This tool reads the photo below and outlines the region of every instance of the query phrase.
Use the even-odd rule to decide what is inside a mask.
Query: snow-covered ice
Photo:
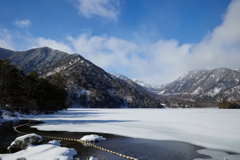
[[[103,138],[102,136],[100,136],[92,134],[91,135],[87,135],[83,136],[80,140],[85,141],[98,142],[99,142],[106,139],[107,138]]]
[[[15,153],[9,154],[0,154],[0,159],[3,160],[15,160],[18,158],[24,157],[28,160],[73,160],[73,155],[74,157],[77,153],[77,151],[73,149],[64,147],[60,147],[60,143],[55,140],[53,141],[51,141],[46,144],[38,145],[31,145],[25,150],[20,151]]]
[[[203,109],[90,109],[70,108],[70,109],[51,115],[47,115],[27,116],[26,118],[44,121],[46,123],[34,126],[40,130],[55,131],[86,132],[108,133],[140,138],[159,140],[175,140],[194,144],[209,148],[230,151],[240,153],[240,110]]]
[[[197,151],[199,154],[203,154],[211,156],[212,158],[206,160],[225,160],[223,159],[230,160],[240,160],[240,155],[238,154],[227,154],[229,153],[213,150],[206,149],[202,149]],[[196,160],[205,160],[207,159],[198,158],[193,159]]]

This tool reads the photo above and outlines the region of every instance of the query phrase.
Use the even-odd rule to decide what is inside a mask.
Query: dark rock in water
[[[41,144],[43,142],[43,138],[40,136],[36,134],[32,133],[33,134],[28,134],[23,136],[17,137],[11,144],[8,148],[7,148],[10,153],[12,153],[22,150],[26,149],[30,144],[35,145]]]
[[[16,160],[28,160],[24,157],[19,157],[21,158],[17,158]]]

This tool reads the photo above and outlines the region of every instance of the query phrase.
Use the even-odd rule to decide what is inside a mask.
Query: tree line
[[[28,74],[24,74],[24,72],[16,67],[10,64],[10,60],[6,59],[4,60],[0,60],[0,110],[4,109],[13,113],[16,111],[25,114],[29,114],[50,113],[67,108],[66,101],[67,97],[67,93],[63,82],[63,78],[58,73],[49,80],[43,78],[39,78],[37,72],[32,71]]]
[[[80,91],[83,89],[91,91],[91,95],[87,95],[83,93],[79,95],[73,90],[69,91],[69,97],[71,97],[71,101],[70,103],[79,105],[84,107],[99,108],[118,108],[122,107],[137,108],[162,108],[160,101],[136,88],[130,86],[125,82],[119,79],[112,78],[108,73],[101,69],[92,65],[92,66],[85,67],[83,63],[73,66],[69,72],[68,76],[63,75],[63,79],[64,77],[66,82],[68,78],[74,80],[75,87]]]
[[[231,102],[225,101],[223,100],[222,102],[218,104],[219,109],[240,109],[240,105],[236,102]]]

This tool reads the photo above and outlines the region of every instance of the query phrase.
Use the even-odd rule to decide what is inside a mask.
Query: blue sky
[[[142,79],[148,83],[157,84],[161,84],[171,82],[189,70],[200,69],[212,69],[220,67],[240,68],[238,61],[240,60],[240,10],[240,1],[238,0],[171,0],[64,0],[26,0],[22,1],[14,0],[0,0],[0,47],[16,50],[27,50],[31,48],[46,46],[71,53],[78,53],[109,72],[119,73],[127,76],[130,78],[138,78]]]

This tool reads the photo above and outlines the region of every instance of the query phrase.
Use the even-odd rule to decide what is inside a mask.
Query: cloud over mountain
[[[233,0],[228,7],[226,12],[223,16],[222,23],[209,31],[209,33],[202,40],[195,44],[189,43],[181,43],[180,40],[171,38],[167,39],[160,37],[156,40],[149,40],[143,36],[136,39],[131,39],[119,36],[115,36],[102,32],[102,34],[95,34],[91,32],[78,32],[75,35],[66,33],[66,35],[63,39],[50,37],[39,36],[33,36],[29,33],[23,36],[23,37],[28,39],[26,43],[27,48],[48,46],[52,48],[64,51],[68,53],[78,53],[82,55],[107,71],[125,75],[130,78],[134,78],[135,77],[143,80],[149,84],[163,84],[173,81],[186,72],[190,70],[207,69],[211,69],[223,67],[232,68],[239,68],[240,50],[240,23],[239,19],[240,15],[240,0]],[[98,16],[116,21],[118,20],[119,6],[120,1],[100,0],[79,0],[75,3],[80,13],[87,17]],[[0,32],[0,46],[7,48],[12,49],[15,44],[14,39],[14,32],[7,29],[0,29],[4,32]],[[130,38],[133,33],[129,33]]]
[[[2,48],[13,49],[14,49],[14,46],[12,40],[12,36],[10,31],[6,29],[1,29],[0,27],[0,45]]]

